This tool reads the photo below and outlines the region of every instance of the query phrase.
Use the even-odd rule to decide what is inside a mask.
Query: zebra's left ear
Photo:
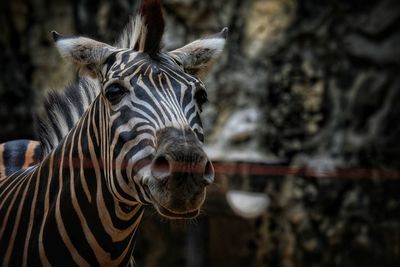
[[[186,72],[192,74],[201,79],[204,78],[211,68],[211,67],[214,62],[222,53],[223,49],[225,45],[228,34],[228,28],[225,27],[222,31],[214,35],[201,39],[192,42],[187,45],[177,49],[170,52],[169,53],[175,60],[178,64],[182,66]]]

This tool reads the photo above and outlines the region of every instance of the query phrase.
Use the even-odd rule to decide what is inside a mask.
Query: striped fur
[[[50,152],[39,165],[15,173],[0,183],[0,218],[5,218],[0,224],[0,256],[3,266],[33,266],[46,265],[67,266],[78,265],[124,266],[128,264],[134,243],[134,235],[143,213],[142,203],[151,203],[150,197],[143,188],[144,180],[134,180],[142,177],[134,175],[140,172],[140,167],[149,163],[155,145],[154,134],[157,127],[173,126],[182,128],[188,125],[198,130],[199,138],[202,138],[198,115],[193,116],[191,112],[199,110],[192,101],[193,94],[198,86],[195,79],[178,71],[171,60],[166,57],[160,57],[160,75],[157,80],[144,74],[152,72],[153,65],[137,54],[129,68],[121,68],[122,62],[111,64],[104,68],[108,81],[125,74],[132,82],[139,79],[135,101],[122,103],[117,112],[113,112],[103,95],[99,94],[75,126],[54,150]],[[125,112],[135,112],[138,120],[121,121],[119,115]],[[125,51],[115,55],[115,59],[132,58],[129,54],[136,52]],[[118,140],[130,135],[135,135],[136,139],[124,144],[119,144]],[[149,99],[158,99],[157,104],[153,106],[149,105]],[[113,128],[111,124],[118,124],[118,131],[108,132]],[[170,84],[175,84],[175,88],[164,88]],[[142,152],[132,154],[136,149]],[[155,91],[154,84],[160,89]],[[165,111],[168,115],[159,112]],[[147,108],[142,110],[138,107]]]
[[[105,123],[104,118],[100,119],[96,116],[97,112],[104,111],[104,107],[99,100],[87,111],[74,129],[67,135],[66,139],[38,165],[15,173],[1,182],[0,201],[0,218],[4,218],[0,224],[0,261],[3,266],[40,266],[44,265],[67,266],[81,265],[126,266],[129,262],[134,243],[133,238],[143,212],[143,207],[138,203],[129,206],[129,208],[115,199],[108,189],[105,177],[106,171],[101,171],[100,166],[106,164],[101,162],[97,155],[102,154],[102,149],[98,142],[85,134],[85,131],[93,131],[93,135],[103,139],[104,131],[99,131],[99,124]]]
[[[15,140],[0,144],[0,179],[3,177],[8,176],[19,170],[28,168],[38,163],[42,158],[42,149],[40,143],[36,141],[24,140]]]

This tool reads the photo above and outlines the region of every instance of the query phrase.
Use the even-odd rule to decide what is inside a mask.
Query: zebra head
[[[97,79],[100,86],[100,92],[96,99],[100,106],[99,127],[105,133],[100,136],[102,145],[108,152],[102,153],[105,178],[109,189],[118,200],[128,205],[139,202],[145,204],[151,203],[161,215],[170,218],[191,218],[197,216],[205,198],[206,186],[212,183],[214,179],[213,166],[202,148],[204,138],[200,114],[207,97],[205,87],[201,80],[215,59],[221,54],[227,35],[227,28],[215,35],[197,40],[173,51],[161,52],[160,45],[164,24],[159,1],[144,1],[137,15],[128,26],[116,44],[110,45],[83,37],[65,37],[53,31],[53,36],[60,54],[75,63],[82,72]]]

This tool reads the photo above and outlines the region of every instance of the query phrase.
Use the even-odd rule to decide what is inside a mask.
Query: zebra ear
[[[95,41],[95,40],[83,37],[71,36],[63,36],[53,30],[52,34],[57,48],[61,56],[66,59],[74,63],[78,67],[80,75],[88,75],[93,77],[96,76],[100,66],[113,51],[113,47],[101,42]]]
[[[225,45],[228,33],[228,28],[225,27],[222,31],[214,35],[201,39],[197,40],[182,47],[168,53],[175,59],[175,61],[183,67],[185,71],[191,74],[196,76],[201,79],[204,78],[211,68],[212,65],[215,61],[222,53],[223,49]]]

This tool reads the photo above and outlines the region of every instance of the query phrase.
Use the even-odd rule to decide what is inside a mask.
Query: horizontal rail
[[[314,178],[328,178],[351,179],[375,179],[396,180],[400,180],[400,170],[391,170],[369,169],[358,168],[327,170],[319,170],[303,167],[294,167],[281,165],[270,165],[263,163],[228,162],[214,161],[213,163],[216,174],[237,175],[260,176],[286,176],[290,175]]]

